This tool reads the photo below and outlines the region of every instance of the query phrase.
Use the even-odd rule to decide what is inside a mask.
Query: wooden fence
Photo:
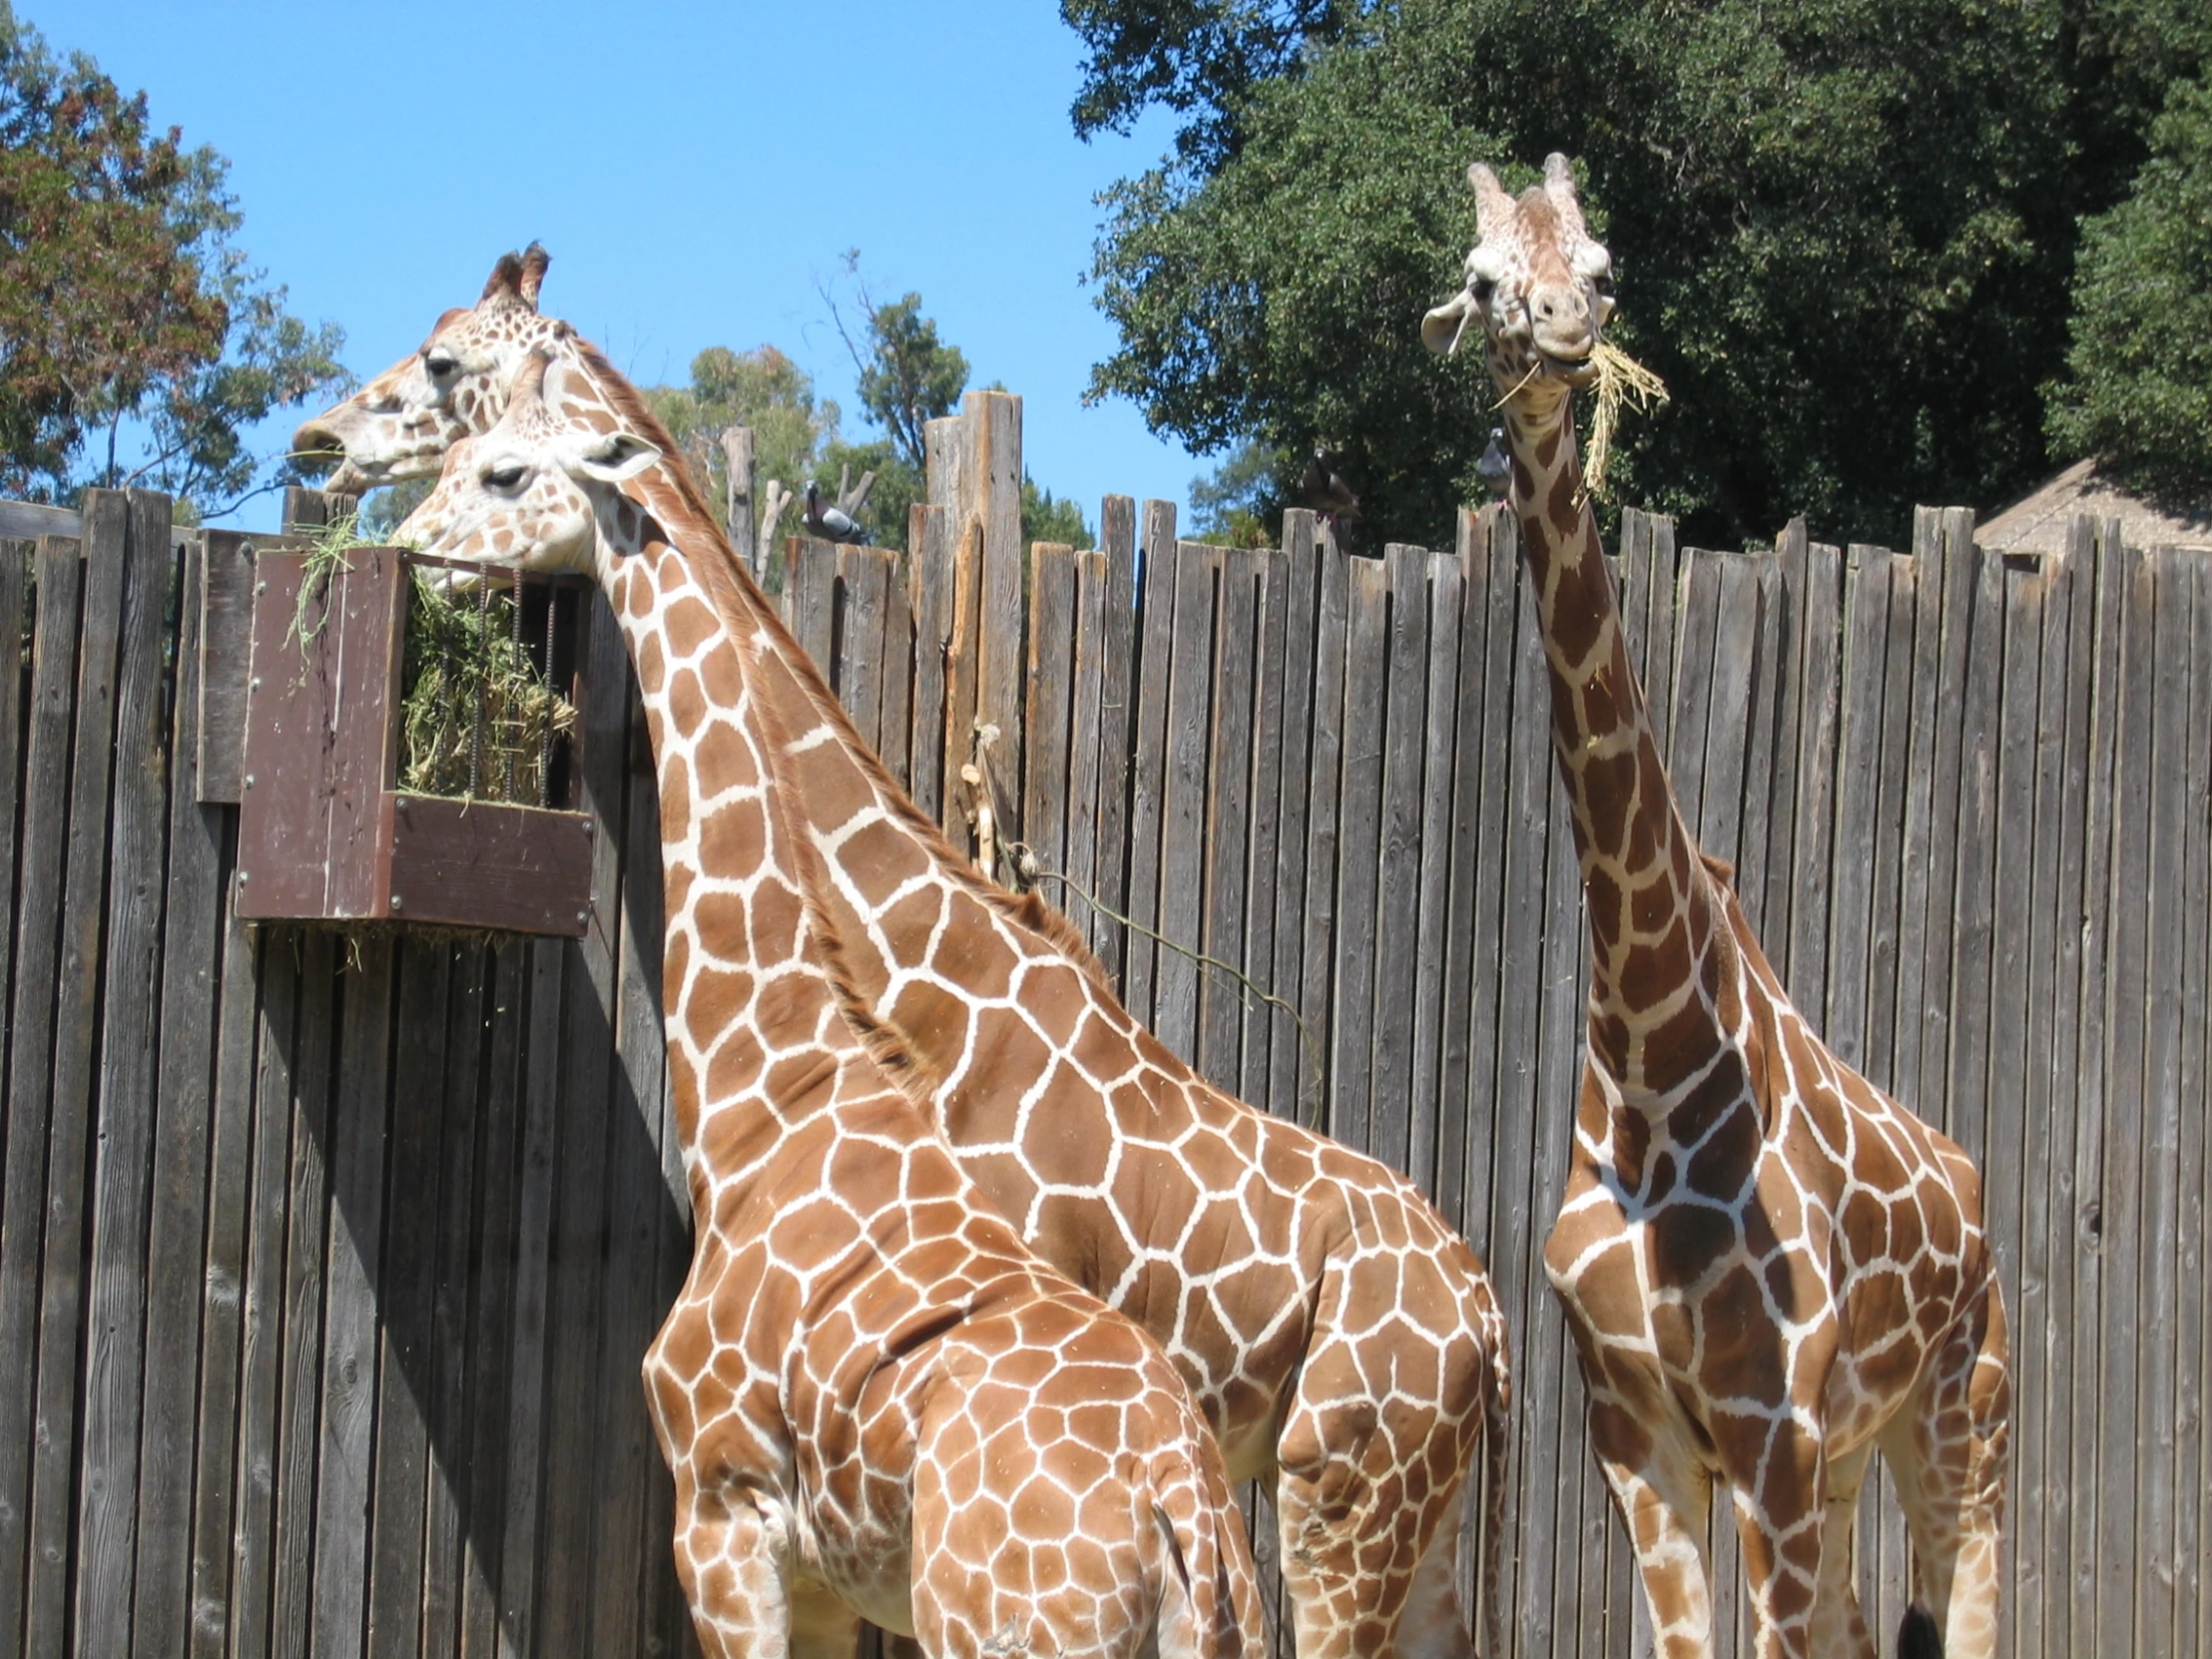
[[[652,1653],[692,1647],[668,1563],[669,1499],[636,1374],[690,1249],[661,1076],[654,788],[620,672],[592,672],[583,793],[598,820],[593,928],[581,944],[245,928],[227,914],[236,812],[202,802],[202,666],[221,674],[235,620],[202,601],[253,538],[170,532],[160,497],[95,495],[80,540],[0,544],[0,863],[6,1165],[0,1169],[0,1630],[29,1654]],[[1170,506],[1108,498],[1098,551],[1019,546],[1019,401],[978,393],[932,433],[931,500],[914,518],[911,558],[794,543],[786,612],[920,804],[1076,916],[1143,1017],[1214,1078],[1406,1168],[1484,1254],[1513,1323],[1518,1389],[1510,1615],[1517,1653],[1626,1653],[1643,1639],[1625,1548],[1582,1444],[1580,1387],[1536,1251],[1561,1185],[1579,1053],[1583,942],[1573,850],[1548,752],[1544,680],[1508,521],[1468,514],[1454,550],[1350,558],[1297,512],[1278,551],[1179,543]],[[1665,522],[1628,515],[1619,564],[1630,635],[1688,816],[1737,882],[1779,968],[1838,1050],[1964,1142],[1982,1162],[2016,1338],[2008,1652],[2212,1654],[2205,1547],[2207,990],[2212,977],[2212,559],[2130,549],[2088,524],[2056,561],[1982,554],[1963,514],[1925,512],[1910,553],[1814,545],[1795,527],[1770,554],[1677,551]],[[1869,1492],[1861,1571],[1877,1623],[1894,1630],[1906,1562],[1888,1495]],[[1716,1534],[1723,1627],[1740,1625],[1733,1542]],[[587,650],[618,671],[622,646],[601,607]]]

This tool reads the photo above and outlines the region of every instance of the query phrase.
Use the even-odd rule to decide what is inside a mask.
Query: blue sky
[[[413,348],[444,306],[472,301],[498,253],[540,238],[555,256],[544,303],[594,337],[639,381],[682,380],[700,347],[773,342],[792,354],[844,409],[846,437],[870,436],[857,416],[850,363],[815,290],[853,246],[878,297],[914,288],[980,384],[1000,380],[1024,397],[1026,463],[1041,485],[1080,501],[1093,526],[1105,492],[1184,500],[1191,477],[1212,464],[1150,434],[1130,403],[1080,404],[1090,366],[1114,349],[1115,335],[1082,282],[1098,224],[1097,191],[1157,160],[1169,142],[1166,122],[1149,122],[1129,139],[1075,140],[1068,118],[1082,47],[1049,0],[961,4],[828,0],[802,5],[634,2],[626,5],[293,1],[18,0],[17,11],[59,52],[86,50],[125,90],[146,89],[154,118],[225,155],[245,220],[239,243],[289,291],[293,311],[345,326],[347,365],[365,376]],[[265,500],[240,515],[252,525],[270,516]]]

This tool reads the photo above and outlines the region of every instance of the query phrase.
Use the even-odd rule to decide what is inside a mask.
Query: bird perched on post
[[[1335,535],[1344,526],[1360,519],[1360,502],[1343,477],[1330,467],[1325,450],[1317,445],[1302,481],[1302,491],[1309,505],[1322,516]]]
[[[1476,464],[1476,474],[1494,500],[1503,500],[1509,492],[1511,475],[1511,464],[1504,447],[1502,427],[1493,426],[1487,446]]]
[[[838,543],[866,544],[869,534],[848,514],[834,505],[826,505],[821,501],[819,485],[809,482],[805,520],[810,531],[819,538]]]

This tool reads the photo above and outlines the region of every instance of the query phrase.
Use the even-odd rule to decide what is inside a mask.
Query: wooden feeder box
[[[313,577],[327,589],[299,603],[310,555],[264,546],[255,553],[234,906],[239,917],[256,920],[391,921],[581,937],[590,917],[594,825],[590,815],[572,810],[579,771],[573,736],[558,739],[545,771],[546,806],[406,793],[400,790],[402,671],[411,568],[430,564],[479,573],[494,593],[514,594],[532,661],[580,708],[578,643],[590,589],[580,578],[517,577],[511,569],[457,565],[392,548],[353,547]]]

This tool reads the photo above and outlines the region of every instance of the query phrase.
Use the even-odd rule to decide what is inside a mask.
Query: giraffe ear
[[[521,256],[518,280],[516,286],[517,296],[526,307],[534,312],[538,309],[540,289],[550,263],[550,256],[540,243],[533,241]]]
[[[563,459],[572,471],[606,483],[619,483],[635,476],[662,458],[662,451],[659,447],[628,431],[619,430],[614,433],[583,435]]]

